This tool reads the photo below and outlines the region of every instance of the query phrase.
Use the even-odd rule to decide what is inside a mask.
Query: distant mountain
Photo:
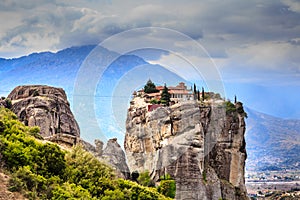
[[[68,94],[72,93],[75,79],[80,66],[96,46],[97,45],[86,45],[88,46],[73,47],[62,50],[55,53],[50,52],[34,53],[27,56],[11,59],[0,59],[0,95],[7,94],[15,87],[19,85],[30,84],[45,84],[58,87],[63,87]],[[97,46],[97,53],[101,54],[101,58],[109,57],[113,55],[115,56],[119,56],[117,60],[112,63],[111,66],[107,69],[109,77],[115,79],[112,75],[116,76],[120,76],[135,66],[146,63],[142,58],[132,55],[119,55],[104,48]]]
[[[157,79],[153,81],[158,81],[163,84],[166,80],[170,80],[177,84],[178,80],[183,81],[179,77],[173,76],[168,76],[171,72],[158,65],[151,65],[141,58],[134,55],[120,55],[117,53],[96,45],[89,45],[87,46],[73,47],[62,50],[55,53],[49,52],[35,53],[18,58],[10,59],[6,59],[0,58],[0,96],[7,96],[16,86],[37,84],[42,85],[46,85],[63,88],[66,92],[72,108],[74,95],[82,95],[73,93],[77,76],[83,64],[91,64],[95,67],[101,68],[106,67],[98,81],[97,87],[94,92],[89,98],[95,98],[95,104],[91,106],[96,109],[91,112],[86,113],[81,110],[79,112],[75,112],[76,118],[79,123],[82,134],[86,134],[86,141],[93,142],[96,138],[105,140],[112,137],[118,137],[115,132],[120,135],[122,131],[116,129],[116,125],[112,123],[115,118],[111,112],[113,97],[118,96],[122,101],[125,106],[123,118],[126,114],[127,104],[132,91],[136,89],[136,82],[140,86],[146,82],[149,78]],[[99,129],[90,129],[87,131],[86,127],[98,126],[96,121],[89,121],[93,112],[95,112],[98,123],[101,123],[102,132],[105,132],[105,138],[102,137]],[[88,80],[96,77],[94,70],[90,70],[86,76]],[[108,66],[99,66],[107,60],[112,60],[112,63]],[[114,95],[115,86],[122,89]],[[117,95],[121,92],[125,92],[127,96],[123,95]],[[118,116],[123,114],[117,113]],[[121,107],[119,102],[118,107]]]
[[[6,93],[10,91],[15,87],[19,85],[30,84],[46,84],[59,87],[64,87],[67,92],[71,91],[74,79],[81,64],[85,58],[92,50],[96,46],[90,45],[91,46],[75,47],[65,49],[56,53],[47,52],[30,54],[30,55],[12,59],[0,59],[0,76],[1,80],[0,89],[0,93]]]
[[[105,132],[106,137],[123,137],[124,131],[121,129],[116,130],[117,126],[112,122],[115,120],[120,124],[126,116],[126,110],[130,93],[136,89],[137,85],[141,86],[150,78],[157,83],[163,84],[167,81],[170,84],[176,84],[183,79],[159,65],[151,65],[141,58],[134,55],[124,55],[120,56],[116,53],[104,48],[98,47],[97,53],[101,54],[98,58],[105,59],[111,57],[119,57],[105,71],[99,81],[95,94],[95,110],[98,122],[100,123]],[[72,100],[74,85],[78,72],[82,64],[85,60],[95,48],[95,45],[87,45],[89,46],[73,47],[62,50],[55,53],[49,52],[35,53],[18,58],[10,59],[0,59],[0,96],[7,96],[12,89],[19,85],[32,84],[41,84],[64,88],[72,107]],[[300,120],[286,120],[277,118],[247,109],[248,116],[247,123],[247,131],[246,138],[248,155],[247,164],[247,168],[256,170],[267,169],[300,168]],[[94,138],[99,138],[99,133],[90,131],[82,134],[95,135],[87,141],[92,142]],[[84,119],[80,127],[92,125],[87,119],[87,116],[80,116]],[[113,114],[111,108],[115,109]]]
[[[300,120],[289,120],[278,118],[248,109],[245,110],[248,114],[247,125],[246,137],[248,158],[247,163],[247,170],[272,170],[295,169],[300,169]]]

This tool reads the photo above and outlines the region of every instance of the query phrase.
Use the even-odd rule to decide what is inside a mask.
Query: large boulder
[[[27,85],[25,86],[19,86],[14,89],[8,96],[12,103],[11,109],[25,125],[32,126],[36,126],[40,127],[40,133],[43,138],[47,140],[55,142],[72,146],[77,142],[80,136],[80,132],[79,127],[70,109],[70,106],[65,93],[63,89],[48,86],[40,85]]]

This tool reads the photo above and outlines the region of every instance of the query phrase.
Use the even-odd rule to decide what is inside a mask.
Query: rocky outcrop
[[[188,101],[175,104],[169,107],[159,107],[152,111],[148,111],[148,104],[140,97],[134,97],[129,108],[126,122],[125,149],[130,170],[142,172],[148,170],[155,181],[159,181],[159,177],[167,173],[171,175],[176,181],[176,199],[217,199],[215,200],[224,199],[238,200],[247,199],[244,176],[244,171],[246,155],[244,135],[245,131],[244,113],[235,111],[238,109],[227,110],[224,101],[213,101],[200,104],[199,102],[193,101]]]
[[[29,85],[27,86],[19,86],[14,89],[8,96],[12,103],[11,109],[25,125],[32,126],[39,126],[41,135],[44,139],[52,141],[63,144],[70,145],[76,144],[80,136],[80,132],[79,127],[70,109],[69,102],[67,101],[67,97],[63,89],[48,86],[38,85]]]
[[[94,146],[87,142],[83,140],[79,140],[84,149],[90,152],[91,153],[100,160],[103,161],[109,165],[113,168],[114,168],[117,176],[124,179],[129,179],[130,177],[130,173],[129,168],[126,162],[126,157],[124,152],[120,145],[118,143],[116,138],[112,138],[114,139],[109,139],[107,143],[105,148],[103,150],[103,142],[99,140],[95,140],[95,146]]]
[[[102,158],[112,166],[116,171],[121,173],[121,177],[125,179],[129,179],[130,177],[130,173],[129,168],[126,162],[126,157],[124,152],[120,145],[117,143],[117,139],[115,138],[111,139],[109,139],[106,146],[103,151]]]

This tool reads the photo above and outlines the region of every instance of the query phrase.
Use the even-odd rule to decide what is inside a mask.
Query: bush
[[[149,171],[145,171],[145,172],[140,173],[138,178],[137,180],[140,185],[149,187],[154,186],[156,185],[154,183],[151,179],[149,173]]]
[[[230,114],[236,111],[236,108],[234,104],[229,101],[227,101],[223,104],[225,104],[226,114]]]
[[[59,148],[59,146],[49,143],[44,144],[38,141],[31,135],[39,130],[35,128],[31,129],[17,120],[15,115],[7,109],[0,108],[0,150],[1,160],[12,175],[10,181],[10,190],[23,192],[29,199],[134,199],[168,199],[157,191],[155,188],[150,188],[139,185],[134,182],[121,179],[116,179],[114,172],[110,167],[100,161],[92,155],[84,150],[79,146],[75,146],[71,151],[66,153]],[[148,183],[149,174],[142,174],[140,181]]]
[[[105,164],[101,162],[91,154],[85,151],[80,146],[76,146],[66,155],[66,159],[68,166],[66,174],[70,183],[75,183],[81,186],[89,191],[92,196],[96,197],[100,197],[104,195],[104,190],[114,190],[115,188],[112,181],[114,179],[115,175],[112,169]]]
[[[159,104],[160,102],[156,99],[151,99],[150,102],[152,104]]]
[[[80,186],[75,185],[77,184],[71,183],[66,182],[61,185],[57,185],[52,191],[51,199],[55,200],[59,199],[59,200],[78,199],[92,199],[92,198],[89,192],[85,189]]]
[[[164,195],[171,198],[175,198],[176,190],[176,185],[175,180],[162,180],[160,183],[160,184],[158,188],[158,192],[159,192]]]
[[[5,107],[9,109],[13,108],[12,107],[12,103],[10,99],[5,99],[5,105],[6,103]]]
[[[158,192],[166,196],[171,198],[175,198],[176,192],[176,184],[175,180],[172,180],[171,176],[168,174],[165,175],[159,178],[161,179],[160,184],[158,187]]]
[[[43,176],[36,174],[35,174],[31,171],[29,166],[24,166],[26,167],[20,167],[17,171],[13,173],[12,177],[9,182],[10,187],[9,188],[10,191],[20,191],[18,192],[24,191],[22,190],[27,191],[27,195],[39,196],[44,193],[47,187],[46,186],[46,180]]]

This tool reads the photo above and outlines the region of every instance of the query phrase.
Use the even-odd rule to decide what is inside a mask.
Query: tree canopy
[[[171,94],[170,95],[169,90],[166,85],[167,84],[165,84],[161,94],[161,103],[167,105],[169,105]]]
[[[155,93],[160,91],[158,89],[157,91],[155,84],[149,79],[144,87],[144,92],[147,93]]]
[[[68,150],[63,150],[57,145],[52,143],[39,141],[34,137],[39,131],[37,127],[31,128],[26,126],[17,120],[16,115],[9,110],[0,107],[0,146],[1,164],[0,168],[5,168],[6,171],[10,173],[10,190],[22,192],[28,199],[59,199],[63,200],[70,199],[125,199],[157,199],[170,199],[166,197],[155,188],[145,187],[129,180],[118,179],[115,175],[113,169],[100,161],[90,153],[83,150],[82,146],[76,146]]]

